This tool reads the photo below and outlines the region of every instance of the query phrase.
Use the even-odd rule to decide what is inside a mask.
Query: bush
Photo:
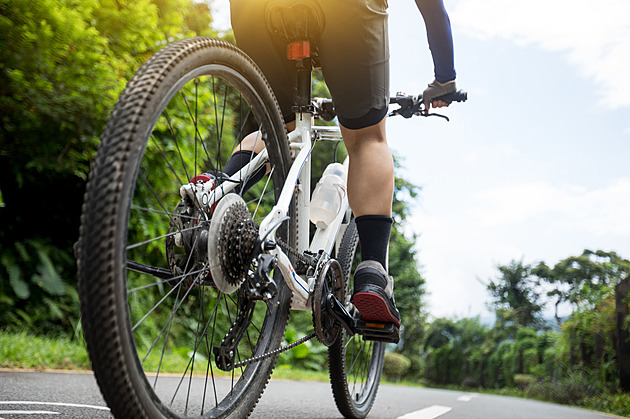
[[[388,380],[393,381],[400,381],[402,378],[408,371],[411,365],[411,361],[405,356],[401,354],[393,352],[389,352],[385,354],[384,361],[383,372]]]
[[[597,410],[621,416],[630,417],[630,394],[625,394],[621,393],[615,394],[604,393],[595,396],[584,398],[584,406],[590,409]]]
[[[536,378],[534,375],[528,374],[516,374],[513,379],[515,384],[515,385],[519,387],[519,389],[523,390],[532,385],[536,383]]]
[[[530,385],[527,389],[527,393],[528,397],[550,401],[562,404],[575,405],[583,405],[586,398],[595,396],[598,392],[598,389],[588,381],[584,375],[580,373],[572,373],[566,378],[561,380],[543,381]]]
[[[471,388],[475,388],[479,387],[479,383],[477,379],[475,377],[471,377],[469,376],[464,378],[461,385],[464,387]]]

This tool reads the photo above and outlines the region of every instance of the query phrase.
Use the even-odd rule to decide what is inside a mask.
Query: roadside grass
[[[0,333],[0,368],[21,368],[75,370],[86,370],[91,367],[85,345],[77,341],[62,337],[46,337],[30,335],[26,333]]]
[[[91,367],[85,344],[82,340],[72,339],[65,337],[49,337],[32,335],[25,333],[10,333],[0,332],[0,368],[13,369],[36,369],[81,370],[88,371]],[[190,368],[189,361],[192,355],[190,348],[177,348],[162,354],[158,351],[152,354],[145,360],[144,364],[147,371],[157,371],[161,361],[160,374],[180,374]],[[310,371],[295,368],[285,364],[275,367],[272,378],[277,379],[309,381],[329,381],[328,372]],[[196,353],[193,374],[205,375],[208,366],[206,357]],[[214,376],[231,377],[233,373],[220,371],[213,363],[212,373]]]

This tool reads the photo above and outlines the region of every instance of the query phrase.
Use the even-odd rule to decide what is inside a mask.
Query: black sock
[[[247,150],[238,150],[230,158],[222,171],[229,176],[231,176],[235,174],[253,159],[257,155],[253,151]],[[250,188],[264,177],[266,170],[264,165],[251,175],[247,180],[241,191],[241,186],[237,187],[234,191],[244,195]]]
[[[379,215],[363,215],[355,218],[361,247],[361,252],[362,260],[372,260],[380,262],[385,269],[387,265],[387,250],[393,221],[391,217]]]

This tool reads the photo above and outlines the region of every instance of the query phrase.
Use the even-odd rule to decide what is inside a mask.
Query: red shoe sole
[[[353,302],[355,306],[361,314],[363,320],[367,320],[383,322],[390,322],[395,324],[396,326],[400,327],[400,322],[391,312],[386,301],[381,297],[373,293],[365,292],[359,292],[353,295]]]

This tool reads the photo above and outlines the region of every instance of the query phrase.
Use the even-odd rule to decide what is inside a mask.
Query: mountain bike
[[[358,234],[341,184],[340,204],[332,221],[316,228],[311,240],[309,213],[311,190],[311,157],[321,142],[341,142],[338,126],[313,126],[312,117],[335,118],[331,100],[310,100],[311,62],[306,58],[296,108],[296,129],[288,134],[274,95],[257,66],[235,46],[216,39],[199,37],[175,42],[155,54],[131,79],[107,121],[90,173],[85,196],[78,248],[79,285],[83,330],[95,376],[104,397],[115,417],[246,417],[251,413],[269,380],[278,355],[316,336],[328,348],[330,376],[335,402],[344,417],[365,417],[373,404],[381,376],[386,341],[399,340],[394,325],[363,322],[351,303],[352,275],[358,249]],[[221,169],[244,137],[253,132],[266,147],[235,174],[227,175]],[[314,331],[293,342],[282,343],[290,310],[312,311]],[[390,115],[429,115],[421,108],[422,97],[398,96],[391,100],[401,106]],[[263,179],[246,188],[249,178],[262,171]],[[460,92],[442,100],[466,100],[465,93]]]

